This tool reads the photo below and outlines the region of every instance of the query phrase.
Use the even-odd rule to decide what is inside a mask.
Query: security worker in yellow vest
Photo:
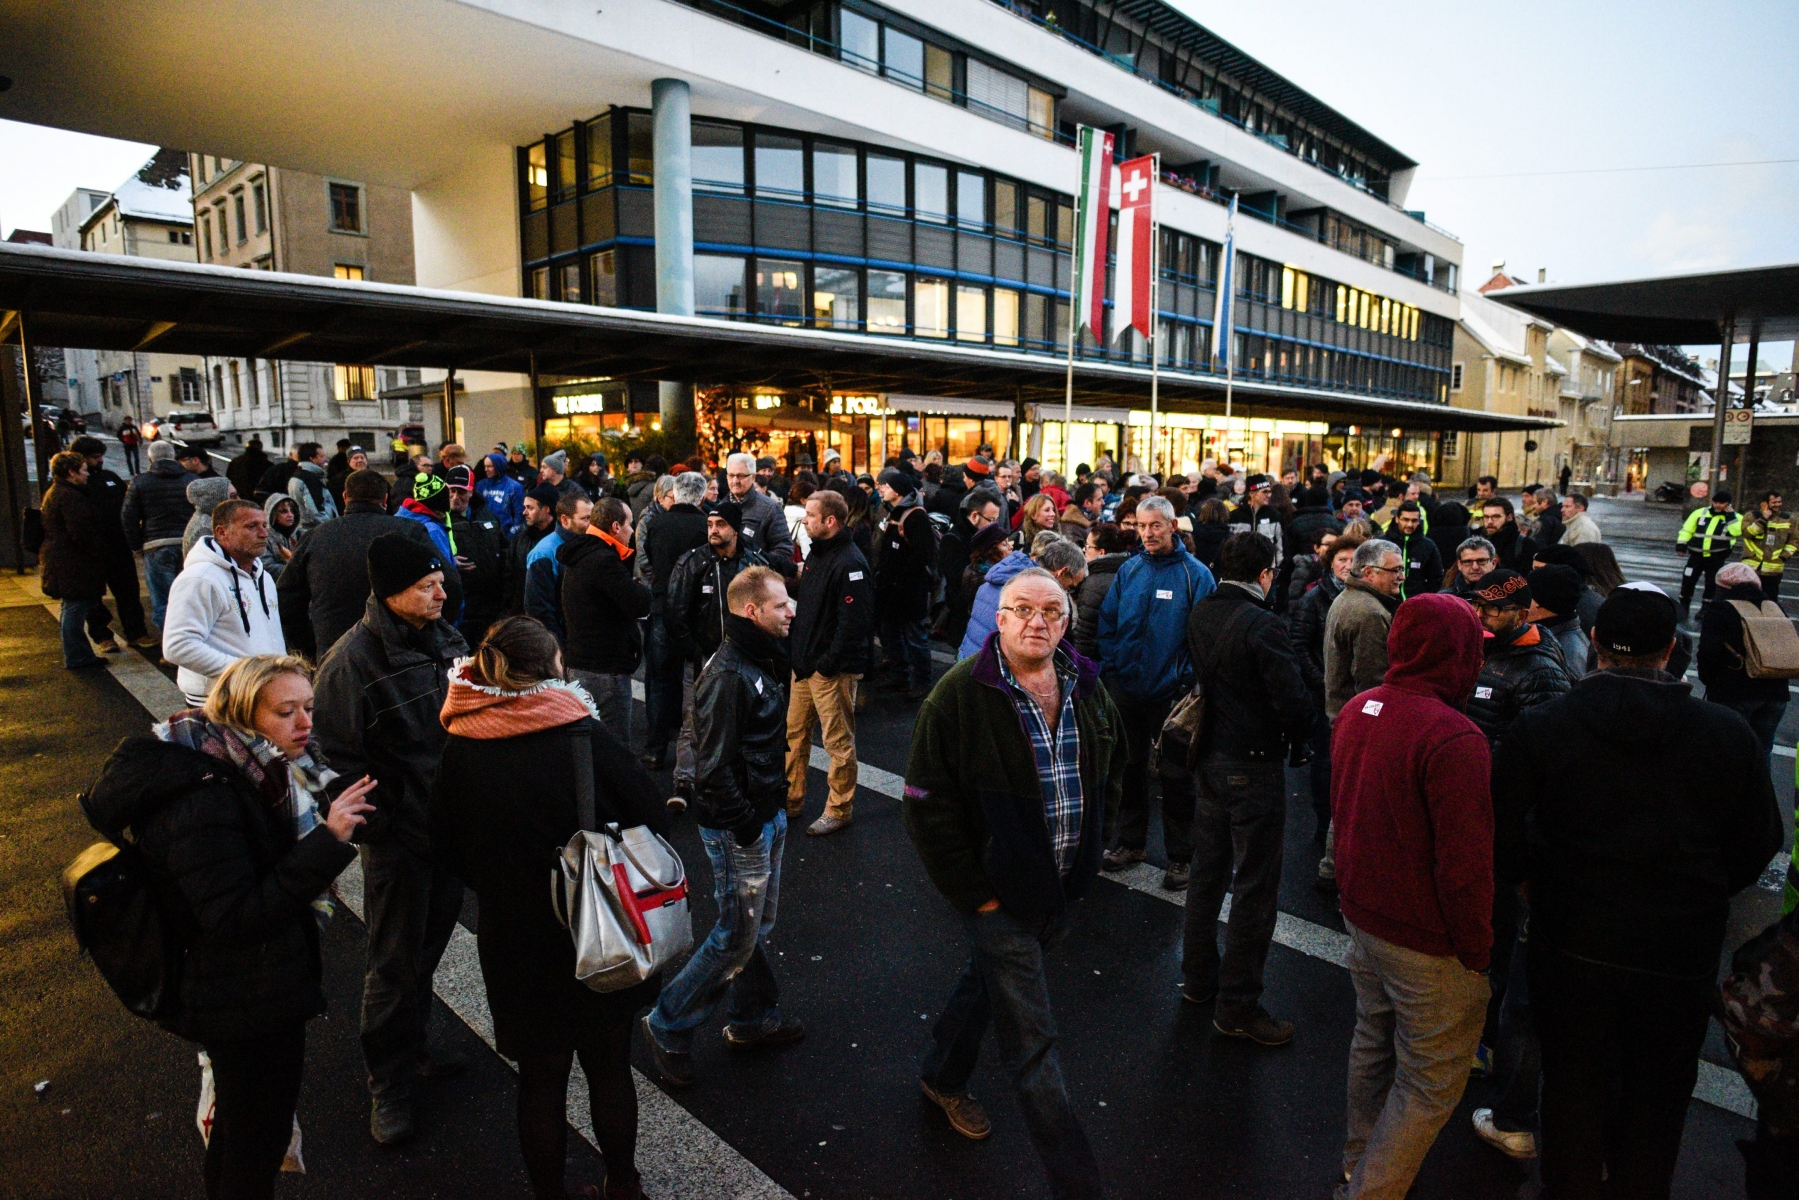
[[[1779,492],[1767,492],[1759,503],[1757,512],[1745,525],[1743,531],[1744,561],[1758,572],[1765,596],[1777,603],[1786,561],[1799,551],[1799,530],[1795,530],[1794,517],[1783,513],[1783,499]]]
[[[1713,496],[1709,507],[1696,509],[1687,517],[1677,538],[1677,545],[1690,553],[1683,573],[1680,596],[1683,623],[1689,612],[1693,593],[1700,579],[1704,581],[1702,601],[1710,601],[1715,593],[1717,572],[1728,560],[1737,540],[1742,534],[1743,517],[1732,510],[1732,494],[1722,489]]]

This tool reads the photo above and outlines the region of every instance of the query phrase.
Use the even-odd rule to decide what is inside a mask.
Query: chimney
[[[1537,281],[1539,284],[1546,283],[1546,276],[1547,272],[1545,267],[1539,267],[1537,275]]]
[[[1492,275],[1498,275],[1503,274],[1506,263],[1502,258],[1501,260],[1494,260],[1492,266]]]

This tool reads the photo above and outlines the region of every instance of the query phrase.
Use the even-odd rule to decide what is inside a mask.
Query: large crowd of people
[[[171,666],[190,707],[117,749],[89,800],[143,845],[189,956],[173,1030],[206,1048],[219,1105],[205,1164],[210,1197],[269,1196],[294,1117],[308,1020],[324,1011],[319,944],[333,878],[359,853],[368,947],[360,1020],[373,1139],[390,1146],[415,1135],[420,1087],[463,1066],[426,1053],[432,981],[470,887],[480,897],[479,953],[499,1052],[519,1064],[518,1139],[536,1196],[640,1197],[630,1047],[639,1031],[664,1086],[694,1086],[692,1045],[722,1006],[724,1043],[748,1051],[801,1040],[768,954],[790,821],[825,839],[856,820],[857,718],[870,684],[918,704],[901,808],[927,876],[962,920],[971,949],[917,1068],[921,1090],[967,1138],[992,1130],[969,1085],[988,1025],[1056,1197],[1114,1194],[1062,1077],[1044,961],[1096,876],[1145,868],[1155,810],[1166,857],[1159,886],[1187,894],[1181,998],[1207,1012],[1218,1034],[1273,1049],[1305,1036],[1264,988],[1286,855],[1288,769],[1302,769],[1316,837],[1316,887],[1341,909],[1356,1000],[1339,1197],[1402,1197],[1468,1087],[1481,1089],[1473,1131],[1502,1155],[1540,1161],[1546,1196],[1666,1196],[1712,1010],[1729,900],[1767,868],[1783,837],[1768,762],[1788,685],[1759,672],[1762,613],[1799,541],[1775,494],[1738,515],[1727,492],[1694,511],[1678,537],[1689,558],[1679,599],[1623,576],[1583,496],[1533,486],[1516,502],[1484,476],[1466,498],[1441,494],[1428,477],[1294,467],[1277,479],[1208,461],[1190,476],[1122,473],[1108,457],[1066,475],[980,450],[958,465],[904,449],[875,476],[849,474],[836,451],[788,464],[735,452],[718,465],[631,455],[616,477],[604,456],[416,450],[385,477],[357,446],[302,443],[274,461],[254,442],[225,472],[161,439],[129,483],[104,469],[105,443],[82,437],[52,459],[41,567],[71,670],[122,652],[104,597],[110,589],[124,637]],[[582,985],[544,881],[590,792],[598,823],[662,831],[691,818],[705,848],[719,916],[679,969],[604,994]],[[1798,931],[1745,947],[1724,990],[1759,1056],[1799,1068],[1796,1015],[1744,980],[1799,947]],[[1764,1103],[1749,1174],[1790,1190],[1799,1175],[1799,1119],[1755,1076]],[[586,1074],[604,1186],[564,1181],[565,1087],[575,1058]],[[803,824],[815,729],[828,761],[825,810]],[[934,671],[932,643],[958,651],[948,672]],[[1703,583],[1697,644],[1683,623]],[[1706,699],[1681,678],[1695,661]],[[632,716],[640,676],[647,722]]]

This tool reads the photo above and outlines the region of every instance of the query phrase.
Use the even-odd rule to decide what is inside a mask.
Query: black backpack
[[[178,1015],[181,973],[185,955],[151,883],[147,862],[138,846],[119,832],[98,829],[107,839],[90,845],[64,869],[60,880],[75,939],[128,1010],[143,1019],[166,1023]],[[85,794],[79,798],[84,812],[94,821]]]

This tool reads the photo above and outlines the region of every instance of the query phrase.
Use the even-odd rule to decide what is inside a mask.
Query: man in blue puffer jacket
[[[1123,714],[1129,753],[1123,796],[1116,820],[1117,845],[1105,853],[1101,867],[1112,872],[1144,860],[1148,823],[1149,786],[1147,768],[1152,746],[1173,704],[1191,687],[1194,672],[1186,646],[1186,624],[1192,607],[1216,589],[1213,573],[1177,540],[1174,509],[1166,499],[1152,495],[1139,502],[1137,520],[1144,551],[1122,564],[1101,608],[1097,638],[1104,683]],[[1163,769],[1163,823],[1184,831],[1190,827],[1194,800],[1190,782],[1181,771],[1176,779]]]
[[[958,651],[958,660],[969,657],[980,651],[989,635],[997,628],[997,610],[1000,591],[1011,578],[1023,570],[1036,565],[1030,556],[1022,550],[1014,550],[1002,560],[990,567],[972,602],[968,625]]]

